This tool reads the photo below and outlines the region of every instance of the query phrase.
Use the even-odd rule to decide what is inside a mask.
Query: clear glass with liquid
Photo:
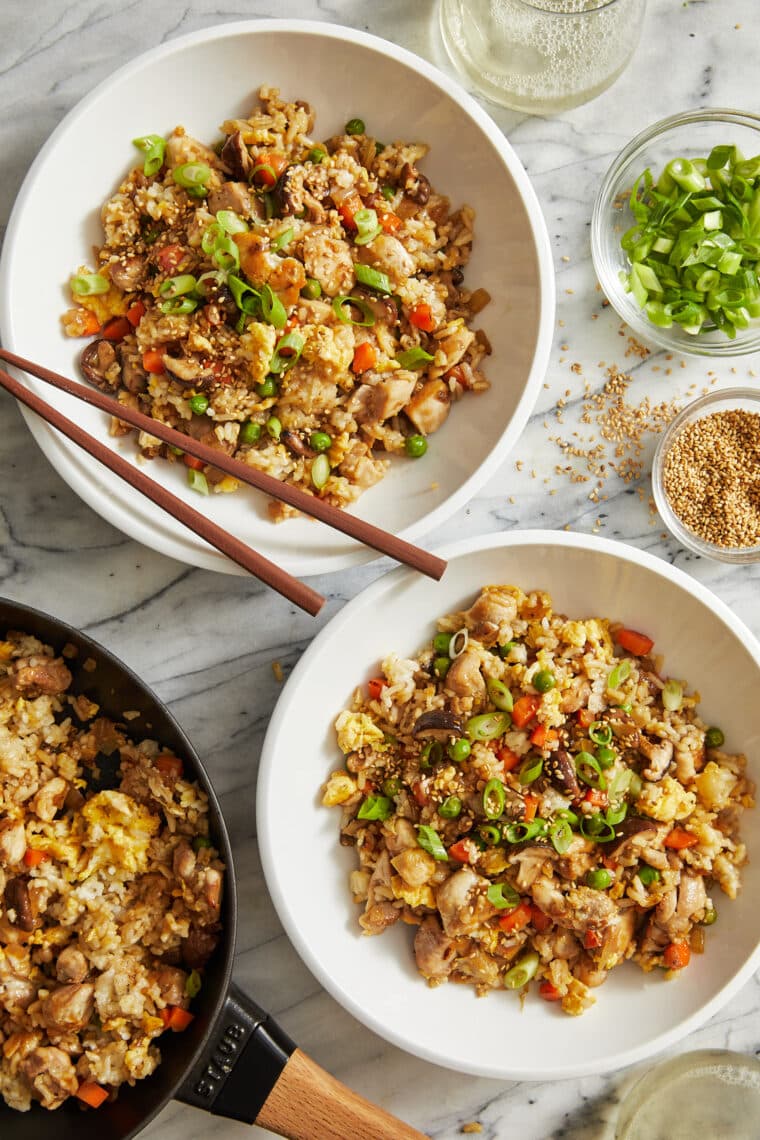
[[[478,91],[499,104],[528,113],[549,114],[570,108],[594,98],[612,84],[627,65],[637,45],[647,0],[440,0],[440,23],[444,43],[452,61]]]

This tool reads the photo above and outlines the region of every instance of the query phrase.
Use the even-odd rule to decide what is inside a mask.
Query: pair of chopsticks
[[[440,579],[447,565],[445,561],[296,487],[281,481],[203,444],[127,406],[108,396],[0,347],[0,359],[107,413],[163,441],[283,502],[380,552],[423,573],[436,580]],[[163,510],[260,580],[312,615],[319,612],[327,599],[239,540],[150,478],[43,400],[8,373],[0,368],[0,386]]]

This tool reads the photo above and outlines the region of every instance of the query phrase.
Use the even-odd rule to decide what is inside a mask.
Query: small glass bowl
[[[760,545],[737,547],[726,547],[707,542],[684,524],[671,505],[664,487],[665,462],[670,449],[683,428],[711,413],[735,410],[745,410],[760,414],[760,391],[750,388],[729,388],[700,397],[689,404],[674,418],[661,438],[654,456],[652,471],[652,484],[654,500],[660,516],[673,537],[682,545],[697,554],[728,563],[744,564],[760,561]]]
[[[628,204],[629,193],[640,174],[648,167],[655,178],[670,160],[679,157],[706,157],[716,145],[736,145],[747,158],[760,153],[760,116],[748,112],[717,108],[684,112],[656,122],[634,138],[613,161],[602,181],[594,203],[591,225],[591,249],[593,265],[603,292],[618,314],[635,333],[664,349],[681,354],[712,357],[732,357],[760,350],[760,320],[753,321],[747,329],[738,329],[734,340],[718,329],[691,335],[674,323],[668,330],[652,324],[631,294],[626,292],[619,274],[629,272],[630,263],[620,244],[621,237],[635,222]]]

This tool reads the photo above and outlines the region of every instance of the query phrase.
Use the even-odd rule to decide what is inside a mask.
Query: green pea
[[[457,818],[460,814],[462,809],[462,803],[459,797],[455,796],[450,796],[442,802],[438,809],[438,814],[444,818],[449,819]]]
[[[277,417],[273,416],[266,421],[266,428],[267,432],[274,440],[279,441],[282,430],[282,425],[280,420]]]
[[[440,679],[444,679],[451,665],[451,661],[449,657],[439,656],[434,659],[433,666],[433,670],[436,676]]]
[[[203,848],[210,847],[212,846],[211,840],[205,836],[196,836],[192,841],[193,850],[197,853]]]
[[[190,408],[193,413],[200,415],[204,414],[207,410],[209,406],[209,399],[203,394],[197,394],[190,398],[189,403]]]
[[[705,745],[709,748],[719,748],[724,744],[725,738],[723,731],[719,727],[711,726],[706,730],[705,737]]]
[[[503,659],[507,658],[515,647],[517,643],[513,641],[508,641],[508,642],[498,645],[498,654]]]
[[[306,283],[301,290],[301,294],[304,298],[314,300],[319,298],[322,292],[321,283],[315,278],[311,277],[306,279]]]
[[[448,755],[452,761],[459,763],[466,759],[470,755],[471,749],[470,741],[463,737],[451,742],[447,748]]]
[[[648,886],[660,880],[660,872],[655,868],[648,865],[642,865],[638,871],[638,876],[644,886]]]
[[[244,445],[249,445],[258,441],[261,438],[262,428],[260,424],[250,420],[247,420],[242,424],[239,435],[239,442]]]
[[[702,925],[713,925],[717,920],[717,913],[716,908],[712,907],[706,910],[705,915],[702,921]]]
[[[313,163],[318,164],[322,163],[327,156],[327,152],[322,148],[318,146],[315,146],[308,152],[307,159]]]
[[[532,681],[533,686],[539,693],[546,693],[553,689],[556,685],[556,678],[552,672],[548,670],[541,670],[533,676]]]
[[[327,451],[332,444],[332,438],[328,433],[320,431],[315,431],[310,436],[310,445],[314,451],[321,453]]]
[[[259,396],[263,398],[271,397],[277,394],[278,390],[277,380],[272,377],[267,377],[262,383],[256,386],[256,390]]]
[[[436,653],[441,655],[448,654],[452,635],[447,633],[439,633],[434,638],[433,643],[433,647]]]
[[[599,746],[596,753],[596,758],[599,764],[602,769],[608,769],[613,765],[616,758],[616,754],[614,750],[606,746]]]
[[[605,890],[609,888],[613,880],[612,875],[605,869],[598,869],[587,872],[586,880],[586,884],[591,888],[599,890]]]
[[[387,200],[391,200],[395,195],[396,192],[393,186],[388,185],[383,186],[381,193],[383,197]]]
[[[408,456],[415,458],[421,457],[428,451],[428,445],[426,440],[423,435],[416,434],[406,438],[405,443],[405,450]]]
[[[345,124],[345,133],[349,135],[357,135],[364,134],[366,129],[364,121],[359,118],[352,118]]]
[[[397,778],[386,778],[382,784],[382,789],[385,796],[390,797],[394,797],[400,793],[402,786],[401,780]]]

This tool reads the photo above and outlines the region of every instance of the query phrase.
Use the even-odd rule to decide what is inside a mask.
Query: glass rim
[[[572,19],[591,15],[613,7],[622,0],[584,0],[589,6],[582,9],[568,11],[558,9],[555,5],[568,2],[566,0],[517,0],[518,4],[533,11],[549,16]]]

